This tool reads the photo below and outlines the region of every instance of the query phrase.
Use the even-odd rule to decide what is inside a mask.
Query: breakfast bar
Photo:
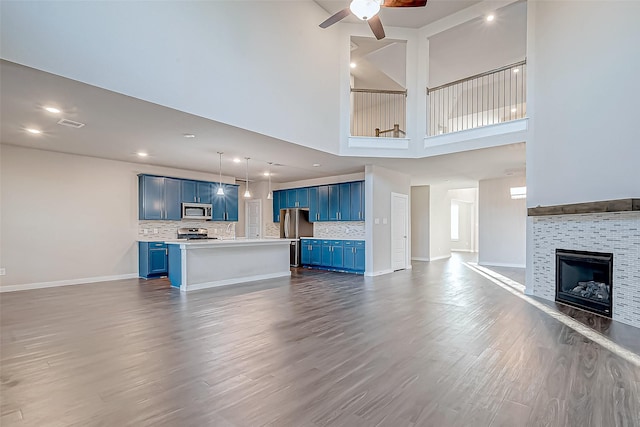
[[[168,249],[168,274],[172,287],[177,287],[183,292],[214,287],[248,282],[266,279],[290,276],[290,239],[275,239],[266,239],[208,240],[204,241],[167,241]]]

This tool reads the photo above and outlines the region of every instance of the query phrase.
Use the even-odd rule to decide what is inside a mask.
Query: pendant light
[[[269,200],[273,199],[273,195],[271,187],[271,171],[270,173],[272,162],[268,162],[269,166],[268,171],[268,192],[267,199],[269,199]]]
[[[250,157],[246,157],[246,190],[244,194],[244,198],[251,198],[251,194],[249,188],[248,168],[249,162]]]
[[[224,193],[224,189],[221,180],[221,160],[223,152],[218,152],[219,156],[219,186],[216,193],[218,196],[222,196],[226,193]]]

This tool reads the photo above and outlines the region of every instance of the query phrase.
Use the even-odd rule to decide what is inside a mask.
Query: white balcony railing
[[[427,88],[427,127],[429,136],[455,132],[520,119],[526,116],[526,60],[433,88]]]
[[[351,136],[398,138],[404,138],[406,126],[406,91],[377,90],[367,89],[351,89]]]

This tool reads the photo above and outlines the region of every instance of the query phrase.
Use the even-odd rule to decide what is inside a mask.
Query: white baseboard
[[[451,249],[452,252],[463,252],[472,253],[476,252],[476,251],[469,249]]]
[[[11,292],[29,290],[47,288],[64,286],[75,285],[89,284],[93,283],[127,279],[135,278],[139,277],[137,273],[130,273],[130,274],[103,276],[99,276],[87,278],[74,279],[44,282],[26,284],[2,286],[0,288],[0,292]]]
[[[248,282],[291,276],[291,271],[287,270],[286,272],[281,272],[259,275],[241,277],[210,282],[200,283],[183,286],[179,287],[182,292],[186,292],[210,288],[230,285]]]
[[[526,268],[526,264],[520,264],[502,263],[498,263],[484,262],[480,263],[479,261],[478,265],[483,266],[487,266],[487,267],[491,266],[498,267],[519,268]]]
[[[450,258],[452,256],[450,255],[447,255],[443,256],[433,257],[429,259],[427,260],[429,261],[434,261],[444,259]]]
[[[392,273],[395,271],[391,269],[385,269],[387,270],[383,270],[375,272],[365,272],[365,276],[373,277],[376,276]]]
[[[428,258],[420,257],[412,257],[411,260],[414,261],[424,261],[426,262],[430,260]]]

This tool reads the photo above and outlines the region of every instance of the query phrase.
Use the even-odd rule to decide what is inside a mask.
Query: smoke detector
[[[83,123],[78,122],[63,118],[58,121],[57,124],[69,127],[75,128],[77,129],[82,127],[86,125]]]

